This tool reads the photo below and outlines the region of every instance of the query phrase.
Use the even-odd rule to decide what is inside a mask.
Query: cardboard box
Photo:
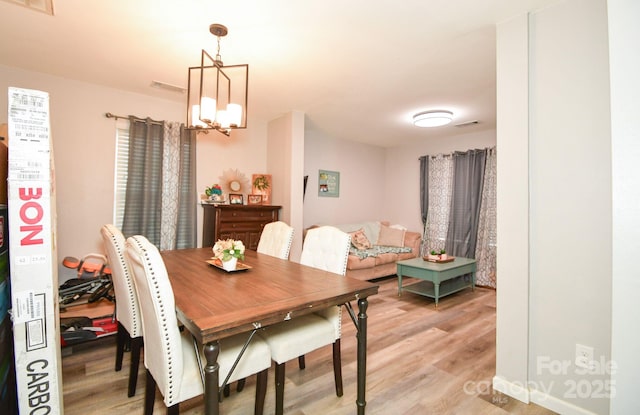
[[[45,92],[16,88],[9,88],[9,160],[8,179],[10,271],[16,377],[19,413],[24,414],[63,414],[60,350],[59,344],[60,336],[58,313],[58,288],[56,260],[55,206],[52,153],[49,112],[49,95]]]
[[[8,124],[1,124],[0,127],[0,204],[7,204],[8,197],[7,190],[8,159]]]

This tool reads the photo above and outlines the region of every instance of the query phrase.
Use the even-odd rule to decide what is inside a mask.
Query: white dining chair
[[[153,411],[156,387],[161,391],[168,414],[179,414],[179,403],[197,396],[203,394],[203,380],[197,354],[200,353],[200,361],[206,361],[200,347],[197,352],[194,347],[193,336],[186,330],[181,332],[178,327],[173,290],[162,258],[157,248],[142,236],[134,236],[127,239],[127,246],[126,250],[134,277],[139,298],[143,325],[143,335],[145,339],[144,362],[147,370],[145,394],[144,415],[151,415]],[[268,370],[271,364],[269,348],[258,336],[254,336],[229,377],[228,382],[257,374],[256,392],[254,414],[259,415],[263,412]],[[217,361],[219,365],[219,381],[221,386],[229,373],[246,342],[250,334],[242,334],[220,340],[220,350]]]
[[[305,368],[304,355],[323,346],[333,345],[333,363],[336,394],[339,398],[343,394],[340,339],[341,335],[341,306],[333,306],[332,307],[299,317],[265,328],[261,334],[269,346],[272,358],[276,364],[275,378],[276,382],[276,415],[282,415],[284,406],[284,395],[285,363],[297,357],[299,362],[300,370]],[[304,240],[300,263],[337,274],[345,275],[350,243],[350,235],[330,226],[323,226],[309,230]]]
[[[260,253],[287,260],[289,255],[294,233],[294,228],[282,221],[276,221],[266,224],[263,228],[256,251]],[[239,379],[237,386],[237,391],[241,392],[245,384],[245,379]],[[230,388],[228,384],[224,390],[224,395],[229,396],[230,392]]]
[[[294,232],[294,228],[282,221],[277,221],[266,224],[263,228],[257,248],[257,252],[262,253],[282,259],[288,259]]]
[[[116,312],[117,326],[115,371],[121,371],[123,359],[125,349],[128,345],[131,352],[128,389],[128,397],[134,397],[136,390],[141,349],[143,345],[142,324],[137,295],[132,275],[125,254],[125,239],[120,230],[111,224],[106,224],[101,229],[101,234],[109,266],[110,265],[116,303]]]

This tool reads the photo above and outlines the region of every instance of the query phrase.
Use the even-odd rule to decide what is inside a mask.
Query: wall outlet
[[[576,344],[575,361],[575,365],[578,367],[589,369],[593,366],[594,355],[594,351],[593,347],[591,347],[579,344]]]

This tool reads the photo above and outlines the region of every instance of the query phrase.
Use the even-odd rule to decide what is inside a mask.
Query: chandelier
[[[222,24],[213,24],[208,28],[212,34],[217,37],[217,53],[214,60],[203,48],[200,66],[189,67],[188,80],[187,109],[187,128],[199,131],[215,130],[228,136],[233,129],[247,128],[248,64],[232,65],[224,66],[220,53],[220,39],[228,34],[228,29]]]

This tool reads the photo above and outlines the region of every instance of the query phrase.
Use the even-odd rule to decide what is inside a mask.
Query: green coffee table
[[[399,297],[404,290],[435,299],[435,307],[437,308],[439,298],[459,291],[469,287],[475,290],[476,268],[476,260],[467,258],[457,257],[453,261],[445,263],[437,263],[426,261],[420,257],[397,262],[398,290]],[[411,277],[423,280],[416,283],[413,283],[403,286],[402,281],[403,276]],[[471,281],[465,281],[464,275],[472,273]]]

